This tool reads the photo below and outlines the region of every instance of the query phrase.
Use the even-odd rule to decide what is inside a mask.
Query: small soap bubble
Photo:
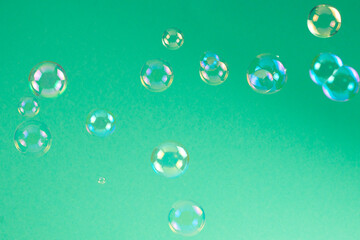
[[[153,92],[160,92],[164,91],[168,88],[169,88],[173,81],[174,76],[173,73],[172,69],[169,64],[161,60],[154,59],[156,60],[150,60],[146,62],[141,71],[140,78],[143,86],[149,90]]]
[[[337,33],[340,28],[341,24],[341,16],[338,10],[330,5],[323,4],[315,7],[310,11],[307,22],[308,28],[313,35],[317,37],[324,38],[328,38],[332,36]]]
[[[212,52],[205,52],[202,56],[200,62],[200,66],[199,73],[202,80],[206,83],[210,85],[219,85],[223,83],[227,78],[229,73],[227,64],[225,62],[221,61],[218,55]]]
[[[200,66],[203,70],[208,71],[208,70],[212,70],[217,69],[221,61],[218,55],[212,52],[210,52],[208,51],[203,54],[200,61]]]
[[[30,73],[29,78],[30,87],[32,91],[36,96],[40,96],[46,98],[55,98],[61,95],[65,91],[67,84],[67,77],[63,68],[58,64],[54,62],[46,61],[47,62],[42,62],[38,64],[32,69]]]
[[[174,28],[169,28],[163,33],[162,40],[163,45],[170,50],[176,50],[180,48],[183,45],[184,41],[183,33],[178,29]]]
[[[40,109],[38,100],[36,98],[30,97],[23,97],[25,98],[21,98],[21,99],[18,106],[18,111],[20,114],[21,115],[27,117],[32,117],[36,116],[39,112]]]
[[[22,153],[29,155],[37,156],[41,156],[46,153],[47,153],[50,148],[52,139],[50,131],[47,126],[43,123],[38,121],[30,120],[23,123],[18,126],[15,132],[14,139],[14,143],[17,150]]]
[[[115,129],[115,119],[111,113],[105,110],[99,109],[90,112],[87,117],[86,122],[86,128],[88,132],[92,135],[99,137],[105,137],[111,134]]]
[[[279,57],[271,54],[261,54],[256,57],[251,63],[247,71],[247,79],[248,83],[252,89],[259,93],[268,94],[277,92],[282,89],[285,84],[287,80],[286,70],[282,63],[280,62]]]
[[[103,177],[99,177],[98,182],[100,184],[105,184],[106,183],[106,179]]]
[[[171,230],[175,233],[185,236],[192,236],[197,234],[204,228],[205,222],[205,214],[203,209],[198,205],[191,201],[179,201],[174,203],[169,213],[168,218],[169,226]]]
[[[166,142],[161,144],[154,149],[152,153],[151,160],[153,170],[157,173],[161,175],[169,178],[173,178],[177,177],[181,175],[185,172],[188,167],[189,163],[189,155],[186,149],[180,144],[173,142]]]
[[[358,93],[359,89],[359,76],[357,72],[351,67],[347,66],[342,66],[337,70],[336,70],[332,76],[327,79],[323,86],[323,91],[328,98],[334,101],[343,102],[347,101],[354,97]]]
[[[321,86],[322,86],[327,79],[331,76],[332,76],[335,71],[343,65],[342,61],[339,57],[334,54],[330,53],[322,53],[315,57],[311,65],[309,73],[312,80],[317,84]]]

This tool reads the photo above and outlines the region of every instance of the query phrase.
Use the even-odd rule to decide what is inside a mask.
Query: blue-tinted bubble
[[[86,128],[88,132],[92,135],[100,137],[105,137],[111,134],[115,129],[115,120],[112,114],[109,112],[105,110],[94,110],[88,114],[86,121]]]
[[[221,61],[218,55],[212,52],[205,52],[202,56],[201,58],[200,65],[201,68],[206,71],[210,70],[214,70],[214,69],[218,68],[219,65]]]
[[[151,157],[151,162],[153,170],[157,173],[163,176],[170,178],[178,177],[184,173],[188,167],[189,163],[189,155],[187,151],[181,144],[173,142],[165,142],[156,147],[153,151]]]
[[[156,60],[150,60],[146,62],[141,71],[140,78],[143,86],[149,90],[153,92],[160,92],[164,91],[168,88],[169,88],[173,81],[174,75],[172,69],[169,64],[161,60],[160,60],[154,59]]]
[[[343,65],[342,61],[339,57],[334,54],[330,53],[322,53],[317,56],[316,56],[312,62],[311,67],[309,71],[311,79],[317,84],[319,85],[323,85],[328,78],[340,67]]]
[[[323,91],[328,98],[334,101],[344,102],[349,100],[357,94],[359,90],[359,76],[357,72],[352,68],[348,66],[343,66],[336,70],[332,76],[327,79],[327,80],[323,85]]]
[[[36,98],[30,97],[24,97],[23,99],[22,97],[18,106],[18,112],[23,116],[28,117],[32,117],[36,116],[39,112],[40,109],[38,100]]]
[[[251,63],[247,71],[247,80],[249,84],[252,89],[259,93],[265,94],[274,93],[282,89],[285,84],[287,80],[286,69],[280,61],[278,57],[271,54],[261,54],[256,57]]]
[[[203,228],[205,224],[205,214],[203,209],[198,205],[191,201],[179,201],[174,204],[173,205],[171,210],[170,210],[168,218],[169,224],[170,229],[175,233],[185,236],[191,236],[195,235],[200,232]]]

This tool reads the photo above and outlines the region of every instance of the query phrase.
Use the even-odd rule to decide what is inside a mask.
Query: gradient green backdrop
[[[343,20],[339,33],[329,39],[319,39],[309,33],[306,23],[308,13],[314,6],[326,2],[305,0],[267,1],[263,0],[203,1],[192,0],[170,1],[74,1],[0,1],[0,7],[0,100],[0,239],[23,240],[93,240],[102,239],[155,240],[186,239],[171,232],[167,224],[167,216],[171,206],[177,200],[188,199],[198,202],[206,212],[205,230],[191,239],[214,240],[241,239],[250,240],[360,240],[360,127],[360,96],[346,103],[333,102],[326,98],[321,89],[310,80],[308,70],[312,60],[318,53],[328,51],[339,55],[345,63],[360,71],[359,16],[360,2],[355,0],[326,1],[339,10]],[[31,96],[27,80],[29,72],[34,65],[45,60],[55,61],[63,66],[69,78],[67,90],[58,99],[40,99],[41,109],[36,119],[45,122],[53,134],[53,144],[49,152],[41,158],[24,157],[14,148],[13,139],[15,128],[25,119],[16,112],[20,97]],[[282,91],[272,95],[262,95],[255,92],[247,85],[245,70],[254,57],[262,53],[278,54],[288,71],[288,82]],[[166,140],[175,140],[186,146],[190,155],[190,166],[184,175],[176,179],[166,179],[154,173],[150,164],[150,156],[154,147]],[[141,85],[139,75],[142,66],[148,59],[160,58],[169,62],[174,69],[174,83],[164,93],[152,93]],[[216,51],[228,64],[230,72],[228,80],[220,86],[210,86],[201,81],[198,73],[200,56],[206,50]],[[103,139],[90,136],[85,130],[85,120],[88,113],[94,108],[105,108],[113,113],[117,121],[116,130],[111,136]],[[183,47],[176,51],[168,51],[161,43],[162,32],[169,27],[177,27],[183,31],[185,39]],[[96,182],[101,175],[108,180],[103,186]]]

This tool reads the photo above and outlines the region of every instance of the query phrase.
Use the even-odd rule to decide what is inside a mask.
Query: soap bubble
[[[153,92],[160,92],[164,91],[168,88],[169,88],[172,83],[174,75],[172,70],[169,64],[161,60],[154,59],[156,60],[150,60],[146,62],[141,71],[141,76],[140,74],[141,81],[144,87]]]
[[[218,55],[212,52],[205,52],[201,57],[199,74],[200,74],[201,79],[206,83],[210,85],[219,85],[221,84],[227,79],[229,72],[227,64],[223,61],[221,61]]]
[[[322,53],[317,56],[314,59],[311,66],[309,71],[311,79],[317,84],[319,85],[323,85],[323,84],[337,69],[343,65],[342,60],[337,56],[331,53]]]
[[[323,4],[315,7],[311,10],[308,19],[307,24],[310,31],[313,35],[322,38],[327,38],[332,36],[337,33],[340,28],[341,24],[341,17],[339,11],[335,8],[329,5]]]
[[[162,42],[165,47],[171,50],[176,50],[180,48],[182,46],[184,42],[184,38],[182,33],[179,29],[173,28],[168,28],[164,33],[162,37]]]
[[[86,128],[88,132],[92,135],[100,137],[105,137],[111,134],[115,129],[115,119],[111,113],[105,110],[100,109],[92,111],[88,115],[86,121]]]
[[[25,98],[21,98],[21,99],[18,106],[18,111],[22,116],[29,117],[33,117],[37,115],[40,109],[38,100],[36,98],[30,97],[23,97]]]

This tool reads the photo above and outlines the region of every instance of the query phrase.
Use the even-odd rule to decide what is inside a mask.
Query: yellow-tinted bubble
[[[327,38],[332,36],[337,33],[340,28],[341,24],[341,16],[338,10],[335,8],[331,6],[324,4],[316,6],[312,9],[308,17],[307,23],[308,27],[308,28],[312,34],[318,37],[323,38]]]
[[[163,45],[170,50],[176,50],[180,48],[183,44],[184,42],[184,38],[182,33],[179,29],[173,28],[169,28],[163,33],[162,40]]]
[[[98,179],[98,183],[101,184],[105,184],[106,183],[106,179],[103,177],[101,177]]]

